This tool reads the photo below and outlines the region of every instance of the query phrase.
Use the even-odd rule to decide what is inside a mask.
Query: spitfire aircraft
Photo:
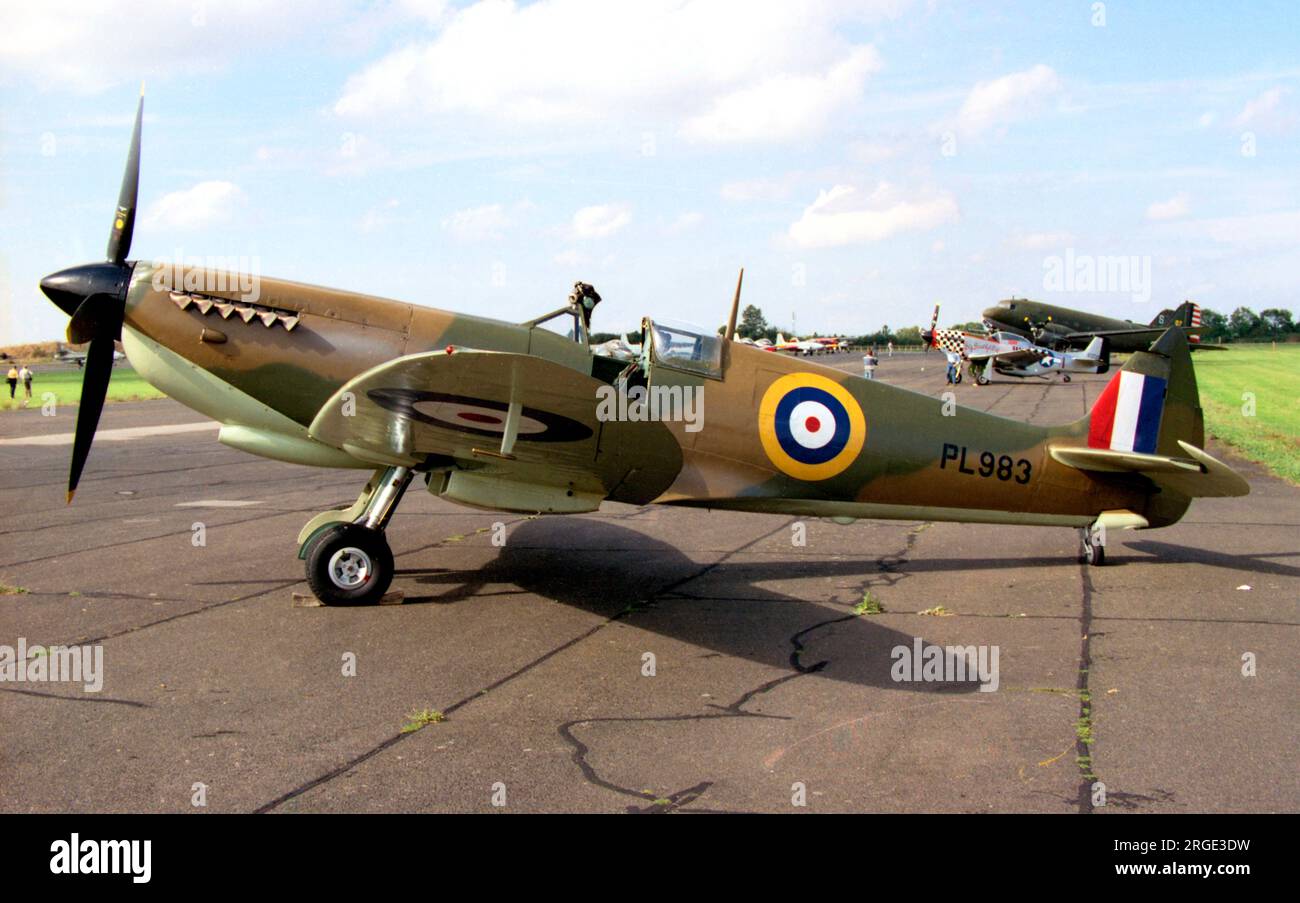
[[[1224,350],[1224,345],[1200,344],[1201,308],[1193,302],[1187,300],[1175,310],[1165,309],[1146,326],[1140,324],[1029,300],[1012,298],[984,310],[982,317],[991,330],[1006,330],[1031,338],[1037,343],[1057,350],[1083,347],[1098,337],[1107,338],[1111,351],[1119,353],[1143,350],[1171,326],[1186,331],[1193,350]]]
[[[930,328],[921,335],[929,346],[943,351],[961,355],[977,385],[988,385],[990,369],[999,374],[1019,378],[1038,377],[1049,378],[1052,373],[1060,373],[1064,382],[1071,381],[1071,373],[1105,373],[1109,368],[1109,351],[1106,338],[1096,337],[1084,351],[1076,353],[1056,351],[1036,345],[1029,340],[1014,333],[1004,331],[981,334],[959,329],[937,329],[939,309],[936,305]],[[960,382],[960,370],[956,376]]]
[[[118,336],[139,374],[171,397],[221,423],[220,442],[279,462],[370,471],[355,504],[309,519],[296,540],[309,585],[322,601],[334,604],[374,602],[391,586],[395,564],[384,530],[415,479],[440,498],[479,508],[553,514],[593,511],[606,500],[835,518],[891,518],[1079,528],[1086,560],[1102,563],[1106,530],[1154,528],[1178,522],[1195,497],[1246,494],[1246,480],[1205,452],[1202,416],[1185,334],[1173,328],[1127,362],[1084,418],[1048,428],[1016,422],[734,341],[739,283],[724,334],[643,319],[640,355],[625,362],[594,353],[587,338],[595,291],[579,283],[566,305],[527,323],[513,323],[265,277],[253,299],[227,274],[127,260],[137,213],[143,98],[136,119],[105,261],[68,268],[43,278],[40,288],[70,318],[69,342],[90,341],[74,438],[67,499],[77,487],[102,410]],[[652,418],[644,405],[606,404],[611,394],[669,399]],[[572,339],[547,330],[544,322],[572,317]],[[694,423],[671,417],[686,396],[695,402]]]

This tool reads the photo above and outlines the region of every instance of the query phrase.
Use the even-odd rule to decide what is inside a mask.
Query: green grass
[[[442,712],[426,708],[418,712],[413,713],[407,716],[408,720],[401,729],[401,733],[405,734],[420,730],[429,725],[441,723],[445,717]]]
[[[1208,433],[1232,446],[1241,455],[1262,464],[1275,474],[1291,483],[1300,485],[1300,345],[1278,345],[1275,351],[1270,345],[1236,345],[1223,352],[1200,352],[1194,356],[1197,380]],[[1243,393],[1254,393],[1254,417],[1243,412]]]
[[[862,600],[853,607],[853,613],[860,616],[880,614],[884,611],[880,601],[873,593],[868,590],[863,595]]]
[[[46,392],[54,393],[56,405],[77,405],[80,400],[83,370],[47,371],[36,369],[32,390],[31,408],[39,409],[44,404]],[[114,367],[110,381],[107,400],[111,402],[160,398],[164,395],[149,384],[130,367],[125,364],[119,364]],[[6,382],[3,395],[0,399],[0,410],[13,410],[21,408],[25,396],[21,382],[18,386],[15,399],[9,399]]]

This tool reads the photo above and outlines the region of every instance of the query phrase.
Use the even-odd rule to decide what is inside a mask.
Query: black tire
[[[1083,539],[1082,548],[1080,558],[1082,562],[1091,566],[1102,566],[1105,562],[1105,551],[1104,546],[1095,543],[1090,539]]]
[[[1063,382],[1067,383],[1071,382],[1071,376],[1068,374],[1063,374]]]
[[[975,381],[977,386],[984,386],[989,384],[990,380],[987,374],[986,370],[980,370],[975,372]]]
[[[306,577],[313,594],[326,605],[361,605],[377,603],[388,589],[394,575],[394,560],[384,532],[349,523],[324,532],[311,546],[306,563]]]

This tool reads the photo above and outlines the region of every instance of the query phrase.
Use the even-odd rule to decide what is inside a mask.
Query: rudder
[[[1184,456],[1179,440],[1199,448],[1204,446],[1204,422],[1187,338],[1181,327],[1168,328],[1147,351],[1134,353],[1108,384],[1088,414],[1088,447],[1125,452]]]

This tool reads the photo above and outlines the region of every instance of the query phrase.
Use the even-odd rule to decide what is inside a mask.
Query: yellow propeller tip
[[[69,490],[66,494],[66,504],[70,505],[73,499],[76,490]]]

